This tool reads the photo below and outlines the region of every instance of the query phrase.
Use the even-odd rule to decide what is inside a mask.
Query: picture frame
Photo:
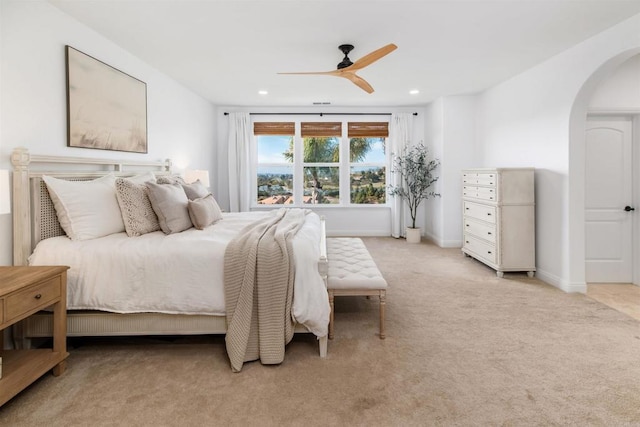
[[[67,146],[85,148],[141,153],[148,153],[146,83],[119,70],[72,47],[67,45],[65,50],[66,56],[67,104]]]

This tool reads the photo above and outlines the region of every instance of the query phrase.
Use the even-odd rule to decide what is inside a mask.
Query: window
[[[355,123],[349,122],[348,127],[350,162],[350,203],[355,204],[384,204],[386,200],[386,166],[387,162],[386,151],[386,137],[388,133],[388,123],[366,122]]]
[[[293,157],[293,148],[292,144],[294,132],[294,122],[284,123],[254,123],[254,132],[257,144],[257,167],[256,171],[257,181],[257,204],[293,204],[293,178],[294,174],[292,161]]]
[[[317,204],[338,206],[386,204],[386,174],[387,166],[386,139],[388,135],[388,122],[351,122],[345,121],[254,122],[254,139],[257,152],[257,163],[255,167],[256,187],[255,200],[258,205],[299,205]]]
[[[304,181],[303,204],[340,204],[340,142],[342,135],[342,122],[301,122],[301,132],[303,148],[303,173]]]

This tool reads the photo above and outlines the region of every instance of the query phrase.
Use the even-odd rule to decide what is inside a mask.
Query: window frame
[[[390,162],[391,157],[388,149],[385,150],[385,157],[384,164],[371,162],[366,162],[359,163],[350,161],[350,138],[348,134],[348,123],[356,121],[361,122],[384,122],[389,123],[389,117],[376,115],[369,116],[364,115],[355,120],[348,114],[319,117],[311,115],[291,116],[283,115],[275,119],[271,116],[257,114],[252,117],[251,148],[254,154],[255,161],[250,167],[251,179],[250,183],[251,189],[251,209],[257,210],[278,208],[283,206],[300,208],[345,209],[358,209],[389,208],[391,199],[385,194],[385,203],[369,204],[351,203],[351,167],[385,167],[385,191],[389,184]],[[254,122],[295,122],[293,139],[294,149],[293,163],[259,163],[257,154],[259,135],[253,134],[253,126]],[[313,163],[303,162],[303,138],[301,134],[301,122],[321,122],[342,122],[342,136],[337,136],[339,147],[339,159],[337,163],[331,162]],[[258,195],[257,176],[258,168],[262,166],[283,166],[291,164],[293,171],[293,203],[288,205],[270,204],[259,204],[257,199]],[[303,204],[305,186],[304,167],[339,167],[339,203],[333,204]],[[389,138],[385,137],[385,146],[389,148]]]

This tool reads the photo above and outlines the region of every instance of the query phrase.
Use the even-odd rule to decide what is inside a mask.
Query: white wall
[[[624,114],[633,113],[640,113],[640,55],[636,55],[622,64],[613,73],[606,77],[606,80],[600,83],[593,94],[589,103],[589,112],[600,113],[600,112],[613,113],[615,112]]]
[[[214,189],[216,198],[219,202],[222,209],[228,209],[229,205],[228,176],[228,151],[227,147],[228,117],[223,114],[227,112],[236,112],[243,111],[255,113],[315,113],[319,112],[330,113],[384,113],[419,112],[414,118],[413,134],[414,133],[413,141],[419,142],[424,140],[425,112],[423,107],[399,108],[333,108],[321,107],[301,108],[229,107],[219,107],[217,111],[217,139],[218,143],[216,153],[219,162],[217,166],[217,177]],[[319,207],[315,206],[311,209],[326,217],[327,234],[333,236],[389,236],[391,232],[391,223],[390,206],[377,206],[367,207],[361,206],[349,208],[345,207]],[[417,218],[417,222],[424,230],[424,213]],[[410,218],[407,213],[407,224]]]
[[[427,106],[425,116],[425,142],[436,158],[441,161],[441,166],[438,172],[440,177],[435,190],[441,194],[440,198],[431,199],[427,201],[427,231],[430,238],[442,247],[462,247],[462,235],[461,170],[465,168],[478,167],[480,161],[477,156],[476,145],[476,96],[451,96],[438,99]]]
[[[14,147],[22,146],[37,154],[145,160],[172,159],[178,168],[193,168],[214,170],[215,106],[177,83],[48,3],[41,1],[11,1],[2,0],[0,4],[1,22],[1,49],[0,86],[3,90],[0,105],[0,168],[10,168],[9,155]],[[145,82],[147,87],[148,154],[127,153],[66,147],[66,130],[65,45],[71,46]],[[10,215],[0,216],[0,265],[9,265],[12,261]]]
[[[583,163],[584,123],[586,119],[586,105],[596,87],[590,77],[601,70],[603,64],[616,65],[632,56],[640,47],[640,15],[636,15],[519,75],[483,93],[478,100],[478,140],[483,166],[532,166],[536,168],[536,237],[537,273],[540,278],[566,291],[584,291],[584,176]]]

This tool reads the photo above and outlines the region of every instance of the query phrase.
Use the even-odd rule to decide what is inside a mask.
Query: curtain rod
[[[270,112],[268,113],[248,113],[251,115],[317,115],[321,116],[328,115],[362,115],[366,116],[377,115],[386,115],[390,116],[393,113],[321,113],[323,112],[315,113],[303,113],[299,112],[291,113],[282,113]],[[416,116],[419,114],[415,111],[412,115]],[[230,114],[228,112],[224,112],[225,116]]]

